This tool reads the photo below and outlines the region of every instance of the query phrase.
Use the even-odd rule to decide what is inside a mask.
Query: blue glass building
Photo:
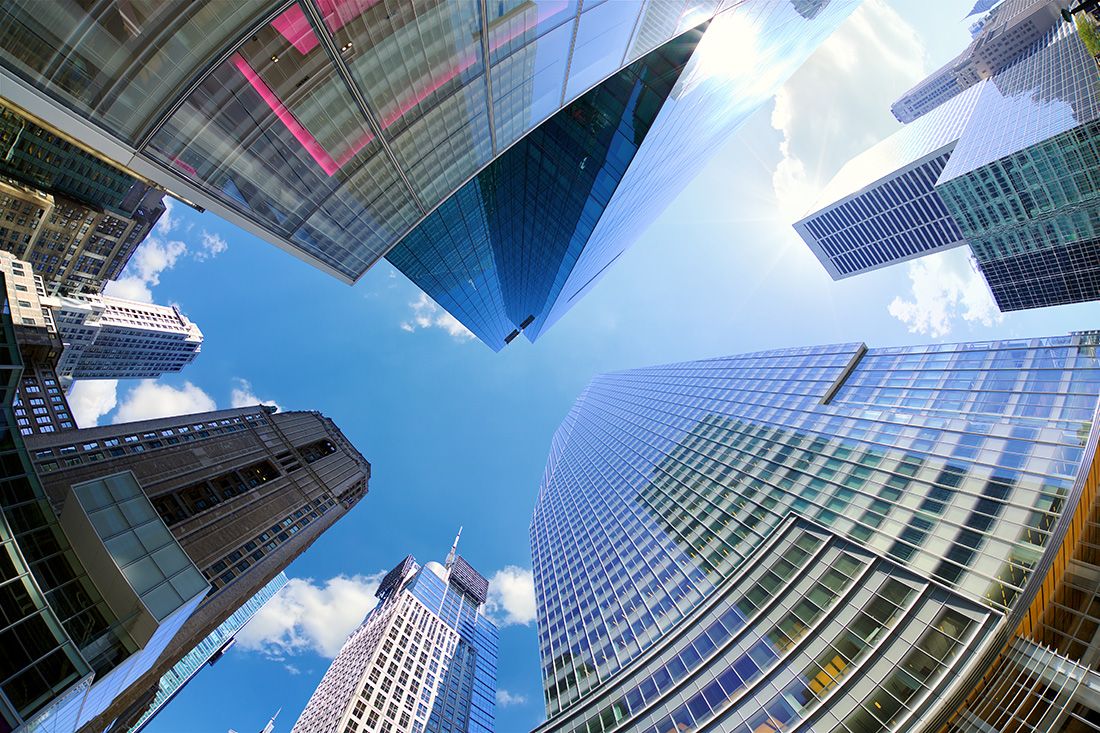
[[[1055,338],[873,350],[859,343],[772,351],[633,370],[598,377],[585,389],[555,435],[530,528],[548,721],[539,732],[670,731],[770,732],[791,729],[855,733],[931,729],[948,722],[987,671],[1011,689],[1019,664],[1038,675],[1018,654],[1032,654],[1053,669],[1093,664],[1100,649],[1086,620],[1095,595],[1074,590],[1100,568],[1093,557],[1100,383],[1099,332]],[[1033,703],[1061,723],[1090,715],[1084,694],[1064,694],[1037,683],[1019,698],[1003,692],[993,710],[968,710],[959,730],[1016,730],[979,722],[1025,716]]]
[[[489,583],[453,550],[445,566],[433,561],[421,567],[410,554],[383,578],[377,592],[378,604],[345,643],[294,726],[292,733],[493,733],[494,726],[498,630],[483,610]]]
[[[130,729],[130,733],[138,733],[178,694],[205,665],[215,663],[234,641],[237,634],[259,610],[290,581],[284,572],[280,573],[235,611],[208,636],[180,659],[160,680],[150,706]]]
[[[581,297],[751,112],[763,104],[857,4],[857,0],[664,0],[504,0],[482,3],[439,0],[195,0],[185,10],[156,3],[135,14],[124,0],[82,6],[11,0],[0,4],[0,78],[11,103],[195,204],[205,207],[348,283],[355,281],[384,256],[494,350],[521,333],[536,339]]]

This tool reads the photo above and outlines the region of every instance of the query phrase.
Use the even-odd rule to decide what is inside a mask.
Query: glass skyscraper
[[[585,389],[555,435],[530,528],[548,721],[538,731],[561,733],[708,731],[756,733],[789,729],[862,733],[957,725],[959,730],[1004,731],[995,717],[1024,716],[1013,705],[1041,706],[1052,722],[1096,719],[1085,687],[1057,689],[1059,670],[1073,668],[1081,681],[1100,664],[1100,639],[1094,639],[1095,537],[1100,331],[1055,338],[875,349],[858,343],[781,350],[640,369],[598,377]],[[960,707],[990,669],[985,689],[1020,693],[995,703],[982,696]]]
[[[1100,299],[1100,86],[1096,64],[1069,23],[1064,23],[1023,60],[996,76],[980,97],[970,125],[941,175],[936,187],[966,238],[1000,308],[1006,311]]]
[[[8,0],[0,4],[0,77],[10,102],[187,200],[206,207],[347,282],[354,282],[383,255],[494,350],[522,333],[534,339],[574,304],[705,162],[707,154],[768,98],[857,4],[857,0],[652,0],[633,2],[565,0],[496,0],[481,3],[438,0],[249,0],[141,4],[113,0],[88,6]]]
[[[292,733],[492,733],[494,729],[498,628],[483,612],[489,583],[453,549],[445,565],[432,561],[420,566],[410,554],[383,578],[377,592],[378,604],[343,646],[295,724]]]
[[[132,727],[128,729],[130,733],[138,733],[175,697],[206,664],[213,664],[233,642],[237,634],[259,610],[289,582],[285,572],[281,572],[235,611],[212,632],[174,665],[171,670],[161,677],[150,706]]]
[[[899,121],[908,123],[931,111],[955,95],[1004,69],[1017,60],[1054,27],[1062,22],[1058,7],[1065,4],[1057,0],[998,0],[992,3],[976,3],[970,15],[982,13],[980,20],[971,26],[972,41],[961,54],[930,75],[904,94],[890,108]]]
[[[821,192],[810,213],[793,226],[835,280],[963,244],[963,235],[934,187],[969,121],[982,88],[980,84],[966,90],[846,163]]]
[[[1100,90],[1095,63],[1069,23],[1060,23],[1010,65],[920,117],[845,166],[805,218],[794,226],[835,279],[966,242],[1001,311],[1100,300]]]

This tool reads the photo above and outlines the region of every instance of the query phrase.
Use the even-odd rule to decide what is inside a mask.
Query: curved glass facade
[[[324,0],[221,2],[103,2],[88,8],[68,0],[43,8],[34,0],[0,2],[0,67],[47,122],[81,138],[69,112],[110,141],[121,162],[351,283],[388,252],[391,261],[490,347],[498,350],[522,332],[534,339],[567,311],[704,164],[711,151],[766,100],[856,5],[858,0],[481,0]]]
[[[1005,623],[1033,590],[1032,569],[1043,566],[1060,518],[1074,507],[1075,488],[1092,463],[1100,371],[1094,333],[1059,338],[883,349],[856,344],[790,349],[635,370],[598,377],[584,391],[556,435],[530,529],[549,730],[671,730],[686,706],[684,730],[778,730],[797,718],[825,730],[901,730],[941,699],[994,638],[975,629]],[[788,557],[775,541],[793,518],[831,536],[829,547],[858,545],[864,569],[844,572],[851,579],[817,592],[809,577],[822,577],[836,561],[805,546]],[[901,611],[861,643],[805,631],[865,608],[870,593],[880,593]],[[891,677],[883,659],[902,666],[925,633],[935,635],[936,664],[913,661],[905,679]],[[731,667],[740,683],[718,697],[704,693]],[[813,694],[796,705],[781,679],[807,685]],[[909,587],[885,594],[867,566]],[[818,708],[813,679],[830,690],[827,703]],[[775,725],[751,717],[775,703]],[[677,640],[702,637],[685,658]],[[844,664],[822,662],[826,641]],[[879,634],[904,642],[878,647]],[[948,609],[970,621],[945,620]],[[926,590],[905,581],[914,572]],[[809,660],[828,673],[819,679]],[[767,566],[772,573],[754,590]],[[641,685],[632,698],[629,679]],[[769,635],[772,623],[786,635]]]

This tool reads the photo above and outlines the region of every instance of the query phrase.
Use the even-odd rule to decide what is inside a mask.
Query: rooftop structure
[[[445,564],[432,561],[420,566],[410,554],[383,578],[377,592],[379,603],[345,643],[294,725],[291,733],[449,733],[492,733],[495,729],[494,717],[496,686],[497,629],[484,612],[488,582],[456,552],[458,537]]]

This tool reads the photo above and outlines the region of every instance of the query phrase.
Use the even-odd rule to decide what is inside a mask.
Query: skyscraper
[[[934,188],[970,118],[982,89],[979,84],[956,96],[846,163],[822,191],[808,215],[793,226],[834,279],[840,279],[964,244],[965,240],[946,206]]]
[[[6,152],[0,160],[0,213],[4,226],[0,228],[0,248],[37,265],[51,295],[60,292],[100,292],[107,280],[117,278],[138,245],[152,229],[165,210],[162,192],[40,125],[0,99],[0,149]]]
[[[113,723],[109,733],[129,732],[138,733],[207,665],[213,665],[228,649],[234,642],[237,634],[289,581],[285,573],[281,572],[258,592],[235,611],[212,632],[179,660],[159,681],[156,687],[151,689],[145,699],[140,699],[133,707],[131,715],[122,714]]]
[[[1060,23],[1012,64],[927,113],[845,166],[806,216],[794,226],[835,279],[965,242],[969,244],[976,264],[1002,311],[1089,301],[1100,297],[1100,100],[1095,63],[1069,23]]]
[[[330,420],[315,412],[272,413],[272,408],[255,406],[27,437],[32,465],[55,512],[63,518],[71,505],[72,486],[90,486],[93,498],[100,497],[100,483],[120,483],[145,504],[167,537],[178,545],[205,588],[155,654],[136,643],[150,659],[141,671],[117,676],[99,704],[85,704],[78,719],[83,733],[100,732],[157,684],[169,670],[308,547],[366,494],[371,466]],[[131,552],[128,545],[120,545],[119,552]]]
[[[1003,70],[1017,60],[1061,22],[1058,0],[1003,0],[983,17],[970,45],[958,56],[910,89],[891,106],[891,111],[900,122],[909,123],[939,106],[954,96]]]
[[[136,248],[152,228],[164,206],[157,198],[151,210],[140,206],[132,218],[92,207],[76,200],[41,190],[0,175],[0,249],[34,265],[44,281],[48,294],[92,292],[101,292],[108,279],[117,277]]]
[[[3,499],[4,520],[21,559],[6,577],[19,578],[26,609],[37,609],[33,618],[6,629],[4,665],[0,672],[0,713],[8,726],[51,731],[101,731],[131,706],[181,658],[258,591],[364,495],[370,467],[327,419],[313,413],[271,414],[259,407],[42,436],[30,450],[14,432],[6,479],[14,490]],[[10,384],[4,417],[14,426],[10,405],[20,377],[15,343],[9,335]]]
[[[0,160],[0,175],[11,178],[48,193],[57,194],[126,217],[133,216],[151,191],[153,196],[148,202],[159,202],[164,195],[120,169],[45,128],[9,105],[0,103],[0,148],[6,152]]]
[[[996,76],[980,97],[973,116],[974,131],[965,132],[937,182],[937,189],[967,241],[1000,309],[1007,311],[1100,299],[1100,94],[1096,64],[1070,24],[1064,23],[1027,57]]]
[[[20,351],[3,287],[4,306],[0,311],[6,380],[0,414],[3,424],[4,493],[0,498],[0,540],[5,548],[0,568],[4,625],[0,632],[0,724],[4,729],[74,731],[84,709],[92,714],[106,704],[127,678],[148,669],[204,596],[209,586],[135,484],[124,475],[103,476],[68,486],[64,512],[55,512],[34,470],[11,408],[23,386]],[[119,516],[119,505],[125,504],[126,514]]]
[[[31,265],[0,249],[0,271],[4,276],[15,335],[23,362],[23,376],[13,405],[17,424],[23,435],[74,429],[76,425],[64,395],[75,379],[155,378],[167,372],[176,372],[194,359],[201,347],[202,333],[179,309],[100,295],[47,296],[44,282]]]
[[[1097,705],[1083,686],[1058,686],[1066,669],[1082,678],[1096,662],[1088,616],[1096,595],[1093,523],[1096,506],[1100,331],[1066,337],[883,349],[854,344],[788,349],[641,369],[598,377],[585,389],[555,435],[530,528],[548,721],[538,731],[757,732],[794,728],[862,733],[938,728],[953,716],[960,730],[1095,730],[1059,724],[1096,715]],[[1049,716],[1050,727],[1014,728],[997,721],[1030,718],[1031,709]],[[968,696],[991,670],[982,687],[1002,697]]]
[[[175,306],[165,306],[94,294],[80,294],[47,298],[45,302],[52,313],[53,320],[65,348],[57,365],[57,372],[67,387],[75,379],[155,378],[170,372],[177,372],[194,360],[200,351],[203,338],[201,331]]]
[[[33,0],[12,0],[0,8],[0,75],[11,103],[175,193],[238,224],[346,282],[354,282],[383,255],[494,350],[521,334],[536,339],[584,294],[704,163],[709,152],[765,101],[856,5],[856,0],[691,0],[595,3],[510,0],[489,3],[338,0],[251,0],[236,7],[204,0],[183,13],[162,5],[137,14],[119,0],[85,9],[46,7]]]
[[[16,344],[22,360],[22,375],[18,383],[12,406],[14,414],[14,424],[22,435],[49,433],[76,427],[56,369],[64,347],[55,327],[53,312],[48,305],[44,282],[29,263],[17,259],[0,249],[0,266]]]
[[[493,733],[496,686],[497,628],[483,611],[489,583],[456,553],[457,537],[445,564],[432,561],[420,566],[410,554],[385,576],[377,590],[378,604],[343,646],[291,731],[296,733]]]

